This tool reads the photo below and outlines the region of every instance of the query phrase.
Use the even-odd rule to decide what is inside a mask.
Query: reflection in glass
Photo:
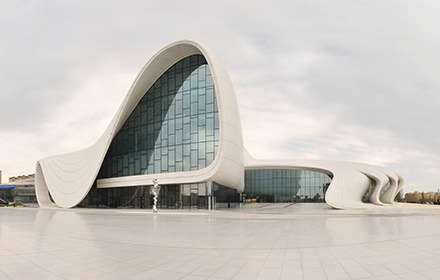
[[[210,71],[205,58],[200,55],[193,55],[178,62],[163,74],[146,93],[113,140],[105,158],[98,176],[99,179],[123,176],[185,171],[201,169],[207,166],[214,160],[218,138],[219,131],[218,122],[218,112],[214,87]]]
[[[325,193],[331,181],[330,176],[325,173],[311,170],[293,169],[250,169],[245,171],[245,188],[243,198],[257,198],[261,202],[324,202],[325,197]]]

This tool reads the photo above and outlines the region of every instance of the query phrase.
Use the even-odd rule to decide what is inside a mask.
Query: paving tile
[[[378,210],[333,210],[322,204],[300,204],[290,207],[275,204],[253,209],[230,209],[219,211],[195,210],[160,210],[155,216],[149,211],[138,209],[26,209],[22,208],[8,209],[0,208],[0,279],[132,279],[300,279],[344,280],[349,279],[438,279],[440,258],[440,211],[394,208],[382,208]]]

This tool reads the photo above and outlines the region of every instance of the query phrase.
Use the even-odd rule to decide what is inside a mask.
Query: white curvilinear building
[[[382,167],[358,163],[334,161],[298,160],[258,160],[251,157],[243,145],[241,125],[234,89],[225,67],[213,51],[198,42],[190,41],[180,41],[162,48],[141,70],[108,127],[95,144],[81,151],[40,159],[36,165],[36,194],[40,205],[47,207],[56,206],[66,208],[78,206],[87,207],[127,207],[146,208],[151,207],[150,187],[156,179],[161,186],[159,208],[214,208],[230,206],[248,198],[264,202],[325,202],[335,208],[362,208],[388,205],[393,203],[395,197],[403,186],[403,179],[397,173]]]

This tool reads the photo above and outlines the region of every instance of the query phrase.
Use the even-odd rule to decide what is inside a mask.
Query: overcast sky
[[[432,191],[440,188],[440,35],[440,3],[436,1],[306,1],[199,1],[0,1],[0,168],[3,172],[3,183],[11,176],[33,173],[37,160],[51,155],[75,151],[93,144],[106,128],[140,69],[158,50],[172,42],[184,39],[197,40],[213,49],[223,61],[232,79],[238,101],[246,147],[255,158],[348,160],[385,166],[402,175],[406,181],[405,191]]]

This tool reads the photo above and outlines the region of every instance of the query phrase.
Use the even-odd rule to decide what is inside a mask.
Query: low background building
[[[14,176],[9,178],[9,183],[1,184],[0,182],[0,204],[8,204],[12,202],[24,204],[36,204],[37,200],[35,192],[35,174],[31,174],[27,175]]]

